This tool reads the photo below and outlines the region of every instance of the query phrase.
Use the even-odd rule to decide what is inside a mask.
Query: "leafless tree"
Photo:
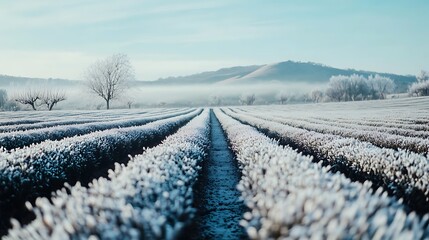
[[[57,90],[56,91],[48,90],[42,94],[40,98],[42,102],[42,104],[44,104],[46,105],[48,110],[51,111],[55,105],[59,102],[66,100],[65,93]]]
[[[408,90],[410,96],[429,96],[429,80],[425,80],[427,81],[416,82],[411,85]]]
[[[280,92],[277,96],[277,98],[280,103],[280,104],[284,104],[289,100],[289,96],[288,94],[284,92]]]
[[[329,91],[330,94],[334,94],[336,100],[341,101],[341,100],[348,101],[349,99],[349,93],[350,85],[349,76],[339,75],[337,76],[332,76],[330,79],[327,91]]]
[[[222,103],[222,98],[216,95],[212,95],[211,97],[210,95],[209,104],[212,106],[220,106]]]
[[[417,81],[420,82],[426,81],[429,80],[429,72],[427,71],[421,70],[421,71],[416,77]]]
[[[341,101],[343,94],[339,89],[335,88],[331,88],[333,87],[329,88],[328,88],[325,93],[328,98],[332,101],[339,101],[337,102]]]
[[[133,100],[128,100],[126,104],[127,104],[128,108],[131,109],[133,104],[134,104]]]
[[[37,106],[36,102],[41,99],[42,94],[41,93],[40,91],[34,90],[28,90],[20,94],[15,97],[15,101],[25,105],[29,105],[31,106],[33,110],[37,110],[36,107]]]
[[[361,100],[366,99],[369,94],[370,90],[369,91],[368,81],[365,77],[361,75],[354,74],[349,77],[349,88],[347,92],[349,99],[353,101],[358,100],[359,97]]]
[[[409,87],[408,91],[410,96],[429,96],[429,72],[425,71],[422,70],[419,75],[416,76],[417,80],[417,82],[415,82],[410,86]]]
[[[390,93],[394,90],[395,86],[394,82],[390,79],[391,78],[381,76],[377,74],[374,76],[369,76],[368,80],[373,89],[378,93],[380,99],[384,99],[386,98],[386,94]]]
[[[168,104],[165,102],[159,102],[157,105],[157,107],[164,107]]]
[[[6,103],[7,105],[8,100],[7,91],[3,89],[0,89],[0,110],[4,110],[5,108]]]
[[[324,95],[322,91],[318,90],[314,90],[313,92],[312,90],[311,97],[312,101],[317,103],[321,101]]]
[[[242,95],[240,99],[240,103],[243,105],[253,105],[254,101],[255,103],[256,98],[255,94],[246,94]]]
[[[109,109],[111,100],[118,99],[122,93],[123,93],[127,86],[128,81],[134,79],[134,71],[129,59],[126,54],[116,54],[103,60],[100,60],[96,62],[88,68],[85,74],[85,78],[87,82],[89,89],[94,93],[103,98],[106,102],[106,108]]]

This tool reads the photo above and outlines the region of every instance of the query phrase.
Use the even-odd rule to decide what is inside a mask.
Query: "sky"
[[[161,77],[185,75],[232,66],[266,64],[289,60],[320,63],[335,67],[414,75],[423,69],[429,70],[429,1],[425,0],[266,0],[218,0],[214,1],[182,0],[123,0],[119,1],[103,0],[15,0],[0,0],[0,74],[18,76],[82,80],[85,69],[94,62],[117,53],[127,54],[134,68],[137,80],[155,80]]]

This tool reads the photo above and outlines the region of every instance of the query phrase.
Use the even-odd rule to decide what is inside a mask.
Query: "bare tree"
[[[216,95],[212,95],[211,97],[210,95],[209,101],[209,105],[214,106],[220,106],[222,103],[222,98]]]
[[[340,102],[342,98],[343,94],[339,89],[330,87],[330,88],[327,89],[325,93],[328,98],[332,101],[336,101]]]
[[[429,80],[425,80],[427,81],[415,82],[409,87],[408,91],[410,96],[429,96]]]
[[[420,82],[426,81],[429,80],[429,72],[422,70],[421,71],[416,77],[417,81]]]
[[[366,99],[370,91],[369,88],[368,84],[368,80],[363,76],[362,75],[352,74],[349,78],[349,82],[350,82],[348,91],[349,99],[353,101],[358,100],[359,96],[361,100]]]
[[[311,95],[312,101],[317,103],[321,101],[324,95],[322,91],[318,90],[313,90],[315,91],[312,91]]]
[[[41,99],[41,95],[40,91],[34,90],[28,90],[23,93],[19,94],[16,98],[15,96],[15,101],[25,105],[29,105],[31,106],[33,110],[37,110],[36,107],[36,102]]]
[[[329,93],[335,93],[335,98],[339,101],[343,100],[348,102],[349,98],[350,90],[350,85],[349,76],[339,75],[337,76],[333,76],[330,78],[328,90],[331,92]],[[342,96],[337,96],[340,95]]]
[[[0,89],[0,110],[4,110],[6,105],[8,101],[7,91],[3,89]]]
[[[129,110],[130,109],[131,109],[133,104],[134,104],[133,100],[128,100],[126,104],[127,104]]]
[[[66,100],[65,94],[64,92],[47,90],[42,94],[40,98],[42,102],[42,103],[46,105],[48,110],[51,111],[55,105],[59,102]]]
[[[280,104],[284,104],[289,100],[289,96],[288,94],[284,92],[280,92],[277,96],[277,98],[280,103]]]
[[[244,94],[246,95],[242,95],[240,99],[240,103],[243,105],[253,105],[253,103],[254,103],[256,99],[255,94],[246,94],[248,95]]]
[[[160,102],[156,105],[159,107],[164,107],[168,104],[165,102]]]
[[[381,76],[377,74],[374,76],[369,76],[368,80],[372,86],[372,87],[378,94],[380,99],[384,99],[386,98],[386,94],[390,93],[394,90],[395,86],[394,82],[390,79],[391,78]]]
[[[417,82],[415,82],[410,86],[409,87],[408,91],[411,96],[429,96],[429,72],[425,71],[422,70],[419,75],[416,76],[417,80]]]
[[[118,99],[121,94],[123,93],[127,86],[127,82],[134,79],[134,71],[129,59],[126,54],[116,54],[103,60],[100,60],[96,62],[88,68],[85,74],[85,78],[88,84],[89,89],[94,93],[103,98],[106,102],[106,108],[109,109],[111,100]]]

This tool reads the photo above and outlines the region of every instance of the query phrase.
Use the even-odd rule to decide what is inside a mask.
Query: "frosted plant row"
[[[0,133],[10,132],[15,131],[22,131],[34,129],[38,129],[56,126],[77,124],[81,124],[95,122],[106,121],[111,120],[108,118],[103,120],[91,119],[80,119],[76,120],[74,116],[74,120],[61,120],[47,121],[28,124],[18,124],[5,126],[1,126],[0,129]]]
[[[402,206],[392,199],[380,188],[374,192],[370,182],[360,183],[351,181],[343,175],[338,173],[334,174],[329,172],[329,168],[312,162],[312,158],[299,154],[291,148],[279,146],[274,140],[270,139],[253,128],[242,124],[217,110],[216,114],[224,129],[241,166],[243,175],[238,187],[250,211],[244,214],[244,219],[240,222],[246,229],[251,239],[280,239],[284,238],[299,239],[416,239],[427,237],[429,233],[428,222],[429,216],[425,215],[422,220],[413,213],[407,214]]]
[[[380,118],[378,123],[369,123],[368,121],[359,119],[332,119],[313,118],[309,119],[306,119],[310,122],[327,124],[347,128],[369,130],[399,135],[414,137],[429,138],[429,126],[413,124],[413,125],[408,124],[408,127],[405,123],[399,124],[400,123],[391,124],[388,126],[383,123],[391,121],[391,119],[386,119]]]
[[[30,124],[44,122],[41,120],[23,119],[16,120],[12,118],[8,118],[7,120],[0,121],[0,126],[7,126],[23,124]]]
[[[118,113],[113,114],[99,111],[72,111],[68,112],[64,111],[58,111],[52,112],[44,111],[30,112],[24,111],[26,112],[9,112],[6,114],[0,116],[0,126],[14,125],[25,124],[37,123],[53,121],[68,118],[87,118],[106,117],[106,118],[114,116]]]
[[[405,124],[412,122],[420,123],[422,121],[428,123],[427,106],[429,102],[429,98],[425,97],[416,101],[407,101],[407,99],[403,99],[379,101],[366,101],[357,103],[329,103],[317,104],[295,105],[273,105],[268,108],[265,106],[253,106],[247,109],[266,111],[290,113],[291,116],[320,117],[328,118],[326,120],[335,119],[344,119],[372,121],[371,119],[385,121],[384,124],[388,125],[392,122],[400,121],[400,124]]]
[[[323,108],[310,110],[304,105],[299,109],[291,111],[285,106],[284,108],[276,108],[272,109],[264,107],[240,108],[243,110],[257,112],[264,112],[291,117],[298,117],[308,119],[317,119],[332,123],[332,122],[358,124],[367,126],[391,128],[398,129],[398,128],[407,130],[408,129],[419,131],[428,131],[429,127],[427,123],[421,124],[418,122],[427,116],[427,111],[413,111],[409,113],[400,113],[408,110],[406,109],[399,109],[393,113],[389,113],[387,114],[381,110],[377,111],[365,109],[347,110],[331,110],[324,111]],[[371,108],[369,104],[367,108]]]
[[[0,199],[0,211],[4,217],[11,206],[45,195],[62,186],[64,182],[90,181],[99,169],[108,166],[121,159],[125,159],[127,155],[140,149],[160,143],[164,138],[199,114],[202,110],[197,110],[190,113],[150,123],[142,126],[108,130],[71,138],[67,138],[60,141],[46,141],[39,144],[12,151],[11,153],[4,152],[0,153]]]
[[[409,137],[386,133],[368,130],[365,130],[365,127],[360,128],[349,128],[338,126],[333,126],[322,123],[321,124],[308,122],[304,120],[296,120],[284,117],[271,115],[264,113],[246,113],[249,115],[271,121],[288,125],[289,126],[317,132],[322,133],[338,135],[343,137],[360,139],[358,140],[369,142],[377,146],[382,147],[396,149],[406,149],[413,152],[420,153],[427,153],[429,150],[429,139],[427,139],[416,137]]]
[[[402,197],[408,202],[418,208],[424,208],[426,212],[428,211],[426,206],[429,196],[429,165],[428,156],[407,151],[382,148],[377,147],[370,143],[330,134],[325,134],[309,131],[254,117],[225,110],[227,114],[280,138],[287,144],[297,146],[303,151],[308,152],[333,166],[341,168],[343,172],[352,175],[358,176],[360,180],[370,180],[378,186],[383,186],[397,196]]]
[[[147,113],[137,112],[134,114],[129,114],[122,116],[91,116],[79,117],[79,119],[76,119],[76,116],[66,117],[61,118],[60,120],[46,121],[29,124],[20,124],[4,126],[0,126],[0,132],[25,131],[25,130],[38,129],[58,126],[69,125],[74,125],[88,123],[103,122],[119,120],[121,121],[126,120],[131,120],[143,117],[153,116],[167,113],[167,111],[163,111],[161,112],[149,112]],[[168,113],[177,112],[178,110],[173,111],[168,111]]]
[[[379,123],[369,123],[365,120],[361,119],[351,119],[346,116],[338,117],[332,117],[328,118],[324,117],[299,116],[286,112],[276,112],[260,110],[257,111],[253,110],[248,110],[238,109],[247,112],[261,115],[268,114],[271,116],[278,117],[286,119],[309,122],[310,123],[329,125],[339,127],[351,129],[355,129],[369,131],[367,130],[382,132],[392,134],[405,136],[412,137],[429,138],[429,126],[423,125],[413,124],[408,127],[404,124],[390,124],[393,119],[388,119],[381,117],[377,121]],[[418,118],[416,116],[416,121]]]
[[[43,129],[39,129],[6,133],[0,133],[0,146],[6,149],[10,149],[19,148],[47,140],[57,140],[78,135],[87,134],[96,131],[100,131],[115,128],[122,128],[141,125],[145,124],[149,122],[176,116],[193,111],[193,110],[178,111],[180,112],[156,115],[147,117],[142,117],[141,119],[127,120],[119,120],[108,122],[101,122],[82,124],[74,125],[60,126]]]
[[[421,116],[416,116],[412,119],[404,120],[400,120],[393,118],[386,118],[381,116],[377,119],[360,119],[346,118],[348,117],[342,118],[332,118],[320,117],[316,119],[338,124],[348,124],[353,125],[353,124],[373,127],[381,129],[402,129],[405,131],[409,130],[420,131],[429,131],[429,127],[426,123],[422,124],[417,122],[421,121]]]
[[[136,156],[130,160],[127,166],[117,164],[114,170],[109,170],[109,179],[101,178],[92,182],[88,188],[83,187],[78,184],[56,192],[51,200],[44,198],[38,198],[34,207],[27,203],[28,207],[34,211],[36,218],[33,222],[26,226],[21,226],[14,220],[14,227],[4,239],[148,239],[172,239],[176,238],[185,225],[191,220],[195,212],[192,206],[193,196],[192,189],[197,177],[200,163],[205,157],[209,142],[209,113],[206,109],[202,114],[192,120],[175,134],[169,137],[161,144],[153,148],[146,150],[144,154]]]
[[[90,119],[117,118],[127,116],[150,113],[159,113],[163,112],[167,110],[167,108],[163,109],[152,109],[148,109],[140,110],[125,110],[117,109],[114,111],[99,111],[101,110],[93,111],[89,111],[87,110],[83,111],[77,110],[65,111],[61,110],[57,111],[37,111],[29,112],[25,111],[13,112],[9,112],[6,114],[0,114],[0,126],[37,123],[53,121],[56,121],[64,119]],[[169,108],[170,111],[178,108]]]

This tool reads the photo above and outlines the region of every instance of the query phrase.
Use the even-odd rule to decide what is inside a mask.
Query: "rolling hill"
[[[278,63],[262,65],[240,66],[219,69],[215,71],[210,71],[184,76],[161,78],[155,81],[133,81],[130,86],[144,86],[150,85],[154,86],[171,85],[243,85],[249,85],[257,83],[296,83],[319,84],[327,83],[331,76],[356,74],[366,76],[378,74],[391,78],[396,84],[397,87],[396,92],[405,92],[410,84],[416,80],[415,76],[409,75],[401,75],[349,69],[341,69],[319,64],[308,62],[302,62],[287,61]],[[69,87],[83,83],[81,81],[58,79],[46,79],[8,76],[4,75],[0,75],[0,87],[8,87],[15,86],[22,87],[36,85],[64,86]]]
[[[342,69],[331,67],[325,65],[308,62],[301,62],[287,61],[278,63],[262,65],[246,66],[219,69],[215,71],[204,72],[187,76],[173,77],[159,79],[150,84],[220,84],[224,85],[229,84],[246,84],[274,82],[285,83],[327,83],[331,76],[340,75],[347,75],[356,74],[366,76],[378,74],[391,78],[396,84],[398,92],[405,92],[409,84],[417,80],[413,75],[401,75],[349,69]]]

